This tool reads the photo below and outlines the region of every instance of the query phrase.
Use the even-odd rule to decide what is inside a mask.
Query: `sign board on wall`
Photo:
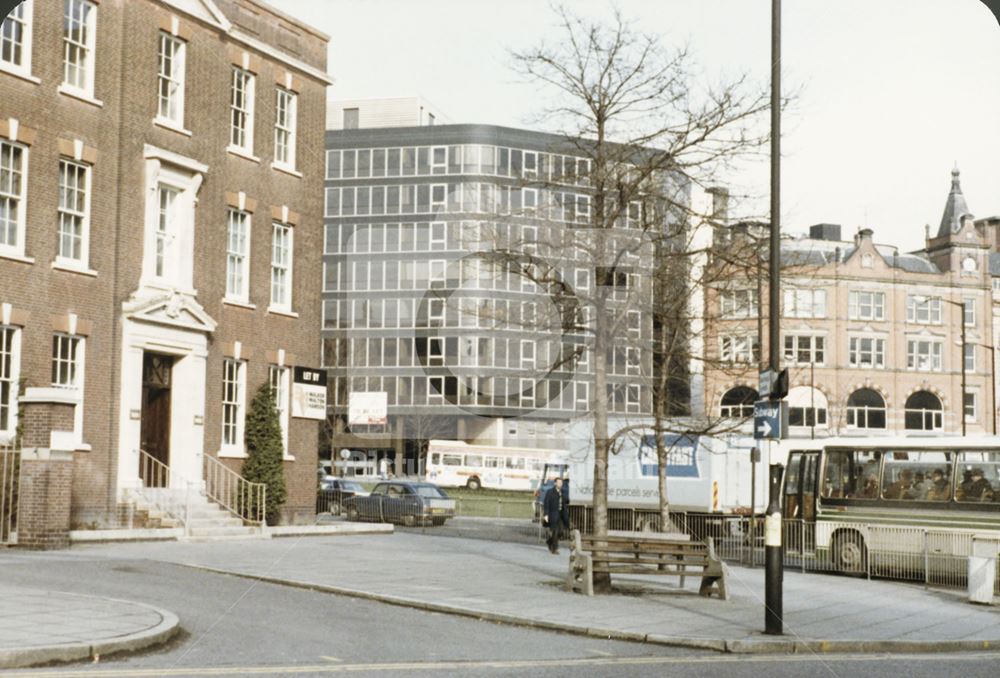
[[[352,392],[349,394],[348,419],[348,425],[387,425],[387,392]]]
[[[326,370],[296,366],[293,373],[291,417],[326,420],[326,391]]]

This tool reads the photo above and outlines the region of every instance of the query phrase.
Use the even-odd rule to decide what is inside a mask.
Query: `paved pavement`
[[[562,587],[568,564],[567,550],[555,557],[539,546],[398,533],[387,535],[294,538],[271,541],[87,546],[78,549],[92,554],[158,560],[488,620],[522,624],[599,636],[738,652],[893,652],[979,650],[1000,647],[1000,608],[969,605],[958,593],[929,590],[903,583],[786,572],[784,583],[785,637],[763,636],[763,570],[731,567],[731,600],[705,599],[697,595],[698,578],[688,580],[684,589],[649,578],[635,577],[623,582],[616,594],[591,597],[565,592]]]
[[[0,584],[0,665],[0,669],[34,665],[57,661],[74,661],[126,650],[136,650],[166,641],[178,631],[178,618],[170,612],[130,601],[43,590]]]

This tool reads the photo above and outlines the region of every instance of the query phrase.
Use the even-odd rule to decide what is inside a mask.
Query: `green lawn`
[[[529,519],[533,517],[533,491],[519,491],[484,489],[475,491],[464,488],[441,488],[449,497],[456,500],[456,514],[460,516],[515,518]],[[378,482],[360,482],[366,491],[371,491]]]

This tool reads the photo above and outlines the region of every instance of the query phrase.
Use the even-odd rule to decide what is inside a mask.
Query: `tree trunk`
[[[595,306],[594,383],[594,391],[591,395],[593,406],[593,433],[595,448],[593,494],[593,536],[606,536],[608,531],[607,482],[607,472],[610,443],[608,429],[608,413],[606,363],[606,310],[604,299],[599,299]],[[593,579],[595,593],[611,591],[610,574],[594,572]],[[594,559],[595,568],[599,565],[607,566],[605,562]]]

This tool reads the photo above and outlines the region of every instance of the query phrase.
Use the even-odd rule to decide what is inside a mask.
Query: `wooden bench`
[[[587,595],[593,595],[593,577],[594,573],[645,575],[663,575],[678,576],[682,588],[686,576],[701,576],[699,595],[709,597],[714,592],[724,600],[729,600],[726,565],[716,556],[712,539],[705,542],[691,541],[687,535],[611,532],[605,537],[582,536],[578,530],[573,530],[570,537],[572,541],[566,590],[583,592]]]

